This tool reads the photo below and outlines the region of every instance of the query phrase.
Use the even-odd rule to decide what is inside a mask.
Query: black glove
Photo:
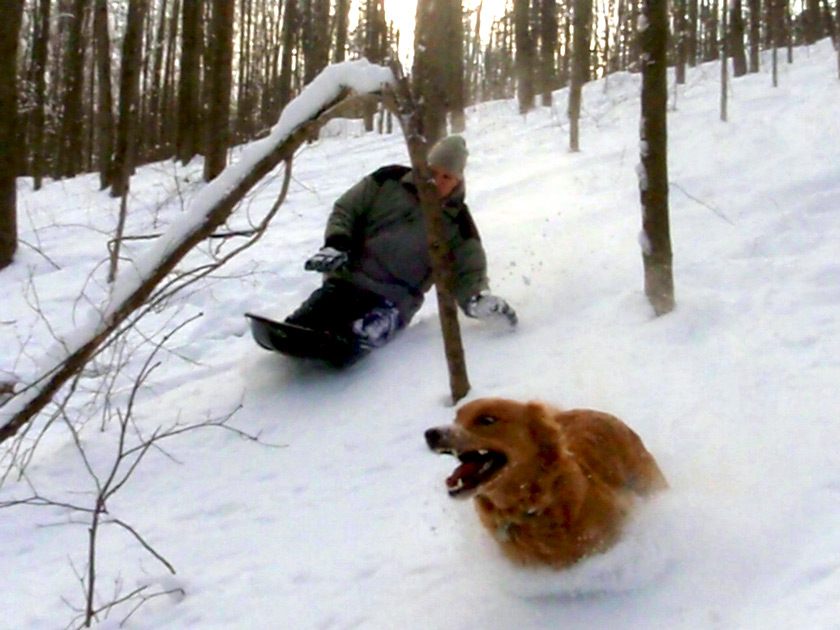
[[[468,316],[480,319],[486,319],[494,317],[505,317],[511,326],[516,326],[518,322],[518,318],[514,309],[503,299],[493,295],[485,291],[471,297],[468,302],[465,311]]]
[[[348,262],[349,258],[347,252],[339,250],[333,247],[325,246],[305,262],[305,270],[311,271],[324,272],[334,271],[342,267]]]

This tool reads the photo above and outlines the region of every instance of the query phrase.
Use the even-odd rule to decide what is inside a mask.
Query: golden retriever
[[[452,497],[473,496],[481,521],[512,560],[524,565],[546,565],[558,569],[566,567],[591,554],[604,551],[617,541],[623,523],[636,498],[667,488],[667,483],[656,462],[637,435],[619,419],[609,414],[591,410],[562,411],[538,402],[523,403],[499,398],[482,398],[466,404],[458,410],[454,424],[430,429],[425,434],[427,444],[434,452],[455,455],[462,462],[445,482]]]

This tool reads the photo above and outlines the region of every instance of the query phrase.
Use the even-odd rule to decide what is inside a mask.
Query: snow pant
[[[360,353],[364,353],[389,341],[402,326],[398,310],[393,303],[377,294],[358,287],[346,281],[334,279],[328,279],[296,310],[286,318],[286,322],[312,329],[325,331],[342,337],[356,339]]]

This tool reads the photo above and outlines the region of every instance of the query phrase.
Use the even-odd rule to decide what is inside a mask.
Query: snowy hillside
[[[677,310],[655,319],[643,295],[638,191],[634,167],[638,161],[639,77],[619,74],[585,87],[580,154],[567,153],[566,94],[558,91],[555,112],[542,109],[522,119],[513,101],[485,104],[468,113],[468,200],[488,252],[492,289],[515,305],[521,321],[516,331],[462,319],[472,397],[501,396],[610,411],[634,427],[657,458],[673,489],[640,509],[620,545],[563,573],[511,568],[480,526],[470,503],[450,500],[443,485],[454,461],[428,452],[422,431],[452,420],[446,372],[433,295],[400,338],[344,372],[290,361],[255,347],[242,313],[254,310],[283,317],[320,283],[302,264],[319,247],[332,201],[361,176],[383,164],[408,161],[401,136],[363,135],[354,122],[333,123],[329,136],[299,152],[287,201],[264,238],[211,279],[195,286],[145,321],[143,333],[159,337],[195,315],[203,315],[177,332],[158,357],[162,362],[138,393],[134,418],[143,431],[233,414],[230,424],[261,439],[262,445],[214,428],[185,434],[149,453],[126,486],[111,500],[110,515],[132,525],[178,572],[173,576],[125,531],[113,526],[100,531],[98,584],[101,604],[148,584],[149,591],[184,590],[146,602],[125,624],[127,628],[444,630],[570,628],[840,628],[840,395],[836,389],[840,372],[840,86],[831,42],[823,41],[780,69],[780,87],[772,89],[768,70],[733,81],[728,124],[718,121],[718,65],[691,70],[669,119],[672,232]],[[107,245],[119,203],[97,190],[98,176],[84,176],[33,192],[28,181],[19,182],[21,248],[16,264],[0,273],[0,376],[30,373],[53,338],[79,327],[103,293]],[[0,562],[7,580],[0,592],[0,629],[66,627],[84,602],[78,575],[86,569],[88,533],[84,516],[53,506],[0,509]],[[0,502],[37,494],[61,502],[90,503],[94,485],[66,426],[58,422],[45,434],[23,481],[11,476],[0,491]],[[129,235],[160,234],[201,186],[199,162],[180,168],[168,162],[142,168],[133,181]],[[116,448],[115,422],[100,430],[102,414],[81,395],[68,411],[91,417],[80,434],[93,469],[107,470]],[[245,228],[274,202],[282,180],[276,175],[261,184],[240,209],[232,228]],[[152,345],[132,354],[113,401],[121,404]],[[103,376],[93,369],[78,384],[83,393],[99,388]],[[104,627],[117,627],[134,605],[115,608]],[[133,240],[126,255],[139,258],[150,241]]]

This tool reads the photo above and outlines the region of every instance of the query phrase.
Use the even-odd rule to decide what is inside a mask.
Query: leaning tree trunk
[[[460,330],[456,301],[453,294],[454,280],[454,258],[445,236],[441,206],[426,159],[429,143],[424,132],[422,112],[410,91],[408,82],[398,65],[393,68],[398,80],[395,94],[397,111],[407,143],[416,185],[427,228],[427,241],[432,264],[440,319],[449,374],[451,395],[454,403],[466,396],[470,388]]]
[[[63,360],[51,359],[52,365],[17,394],[0,405],[0,443],[13,437],[45,408],[60,389],[73,378],[112,336],[120,334],[134,313],[146,305],[161,283],[196,245],[204,241],[226,222],[237,205],[249,191],[281,162],[289,160],[310,135],[334,116],[345,114],[359,103],[348,96],[355,83],[360,92],[372,92],[381,88],[381,84],[373,81],[390,82],[391,76],[384,68],[376,76],[365,67],[359,75],[336,72],[314,88],[299,109],[282,118],[275,128],[280,130],[269,139],[253,146],[242,155],[241,163],[248,165],[247,169],[235,164],[196,194],[188,211],[193,213],[187,231],[183,222],[175,225],[169,233],[163,235],[147,253],[156,263],[133,278],[126,278],[120,290],[112,292],[110,301],[101,312],[92,313],[90,330],[70,341],[60,341],[61,351],[66,355]],[[306,112],[316,100],[322,108],[307,116]]]
[[[12,262],[17,246],[16,197],[16,177],[18,170],[17,158],[19,154],[15,145],[17,130],[17,115],[16,68],[19,34],[23,10],[24,0],[15,0],[6,4],[4,17],[0,22],[0,270]]]
[[[640,34],[642,47],[641,142],[641,163],[639,171],[639,181],[643,220],[642,249],[645,277],[645,292],[656,314],[663,315],[673,310],[675,304],[672,268],[672,253],[669,222],[667,153],[667,52],[668,27],[666,3],[656,0],[643,0],[642,10],[648,25]]]

